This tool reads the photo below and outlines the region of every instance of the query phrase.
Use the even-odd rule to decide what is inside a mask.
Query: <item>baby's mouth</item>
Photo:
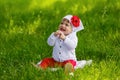
[[[61,28],[60,27],[60,31],[67,31],[65,29]]]

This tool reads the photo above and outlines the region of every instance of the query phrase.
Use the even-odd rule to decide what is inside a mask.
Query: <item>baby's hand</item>
[[[55,32],[54,33],[55,36],[59,36],[60,35],[60,31],[58,30]]]
[[[64,33],[59,30],[58,29],[55,33],[54,31],[54,35],[59,37],[59,38],[63,40],[67,37],[63,34]]]
[[[63,33],[62,31],[59,37],[60,39],[65,40],[66,37]]]

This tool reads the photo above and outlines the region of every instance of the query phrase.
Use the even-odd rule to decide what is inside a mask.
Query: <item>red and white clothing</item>
[[[54,36],[54,33],[52,33],[48,39],[48,41],[47,41],[50,46],[53,46],[53,51],[52,55],[53,59],[59,62],[65,62],[63,61],[71,59],[76,61],[76,58],[75,49],[77,45],[78,40],[75,32],[72,33],[65,37],[67,38],[64,40],[59,39],[59,38]]]
[[[43,59],[40,65],[42,68],[53,67],[55,67],[55,65],[58,65],[62,67],[68,62],[70,62],[74,67],[76,65],[76,61],[77,59],[76,58],[75,49],[77,46],[78,38],[77,40],[76,32],[72,32],[72,33],[66,36],[65,40],[59,39],[58,37],[54,36],[54,33],[53,33],[49,36],[48,41],[47,40],[48,45],[53,46],[53,49],[52,58],[47,58]]]

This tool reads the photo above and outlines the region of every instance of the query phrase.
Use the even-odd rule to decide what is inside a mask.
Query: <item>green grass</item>
[[[12,1],[6,0],[2,1],[0,1],[0,80],[69,80],[67,79],[74,80],[120,80],[120,25],[120,1],[118,0],[95,0],[97,1],[91,0],[75,0],[77,1],[71,0],[51,0],[50,2],[47,0],[14,0]],[[36,63],[40,60],[46,57],[51,57],[52,51],[52,47],[48,46],[47,43],[47,39],[50,34],[57,29],[60,21],[63,16],[68,15],[66,14],[71,14],[78,15],[81,19],[85,28],[85,29],[77,34],[79,39],[79,41],[78,45],[76,49],[76,53],[78,60],[84,60],[82,59],[88,60],[92,58],[93,62],[91,66],[86,66],[82,69],[79,69],[74,72],[74,77],[69,76],[65,76],[63,68],[55,72],[51,72],[50,70],[38,70],[31,65],[31,61]]]

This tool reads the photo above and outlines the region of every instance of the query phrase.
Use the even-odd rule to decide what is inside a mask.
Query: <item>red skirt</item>
[[[49,67],[51,68],[60,67],[64,67],[66,63],[70,63],[74,66],[73,67],[76,65],[76,61],[74,60],[69,59],[71,60],[67,60],[63,62],[58,62],[56,61],[52,58],[46,58],[44,59],[43,59],[41,63],[38,65],[43,69],[45,69]]]

